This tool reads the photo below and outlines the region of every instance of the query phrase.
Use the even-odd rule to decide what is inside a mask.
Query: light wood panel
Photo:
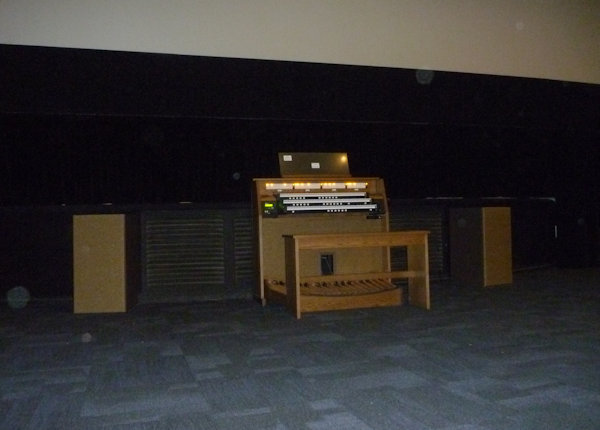
[[[94,313],[125,312],[131,306],[133,298],[131,292],[132,286],[128,284],[127,252],[128,246],[127,239],[126,214],[94,214],[92,215],[74,215],[73,220],[73,273],[74,287],[73,296],[75,313]]]
[[[483,209],[482,225],[483,237],[483,281],[485,286],[511,284],[513,280],[512,265],[511,215],[509,207],[491,207]]]

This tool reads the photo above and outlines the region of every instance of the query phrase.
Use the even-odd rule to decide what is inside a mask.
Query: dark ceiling
[[[251,178],[279,175],[276,163],[278,151],[348,151],[352,174],[383,176],[392,198],[512,196],[549,196],[578,200],[598,200],[600,156],[600,86],[544,80],[455,73],[336,65],[0,45],[0,158],[0,205],[98,204],[103,202],[138,203],[248,201]]]

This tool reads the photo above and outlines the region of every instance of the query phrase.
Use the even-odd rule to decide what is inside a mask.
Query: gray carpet
[[[465,288],[446,281],[433,284],[433,308],[429,312],[408,306],[389,308],[309,314],[297,321],[280,306],[262,307],[255,302],[235,301],[189,304],[139,305],[126,314],[73,315],[68,302],[32,302],[25,309],[13,310],[2,304],[0,335],[0,429],[316,429],[600,429],[600,274],[598,269],[566,270],[546,269],[516,274],[513,286],[482,289]]]

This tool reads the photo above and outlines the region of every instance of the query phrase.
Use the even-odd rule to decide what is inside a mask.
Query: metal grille
[[[144,276],[140,301],[151,302],[173,302],[197,300],[217,300],[231,298],[248,298],[252,296],[255,267],[253,255],[253,226],[249,209],[236,207],[223,209],[155,211],[145,212],[142,217],[144,235],[142,246]]]
[[[255,250],[252,218],[248,214],[247,216],[239,215],[235,217],[233,221],[234,235],[234,260],[235,278],[236,284],[243,284],[248,282],[254,280],[256,272],[256,268],[254,252]]]
[[[224,281],[223,220],[219,218],[199,218],[149,219],[145,225],[146,243],[146,266],[147,280],[149,284],[159,283],[163,286],[185,284],[221,283]]]

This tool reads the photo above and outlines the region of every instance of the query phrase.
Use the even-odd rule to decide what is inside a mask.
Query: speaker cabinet
[[[92,215],[74,215],[73,220],[73,251],[74,313],[94,313],[125,312],[135,303],[139,267],[136,263],[139,259],[137,255],[135,243],[138,229],[134,220],[123,214],[96,214]]]
[[[480,208],[451,208],[449,215],[450,252],[450,267],[452,279],[461,284],[471,286],[489,286],[511,284],[513,280],[512,266],[511,212],[509,207],[484,207]]]

